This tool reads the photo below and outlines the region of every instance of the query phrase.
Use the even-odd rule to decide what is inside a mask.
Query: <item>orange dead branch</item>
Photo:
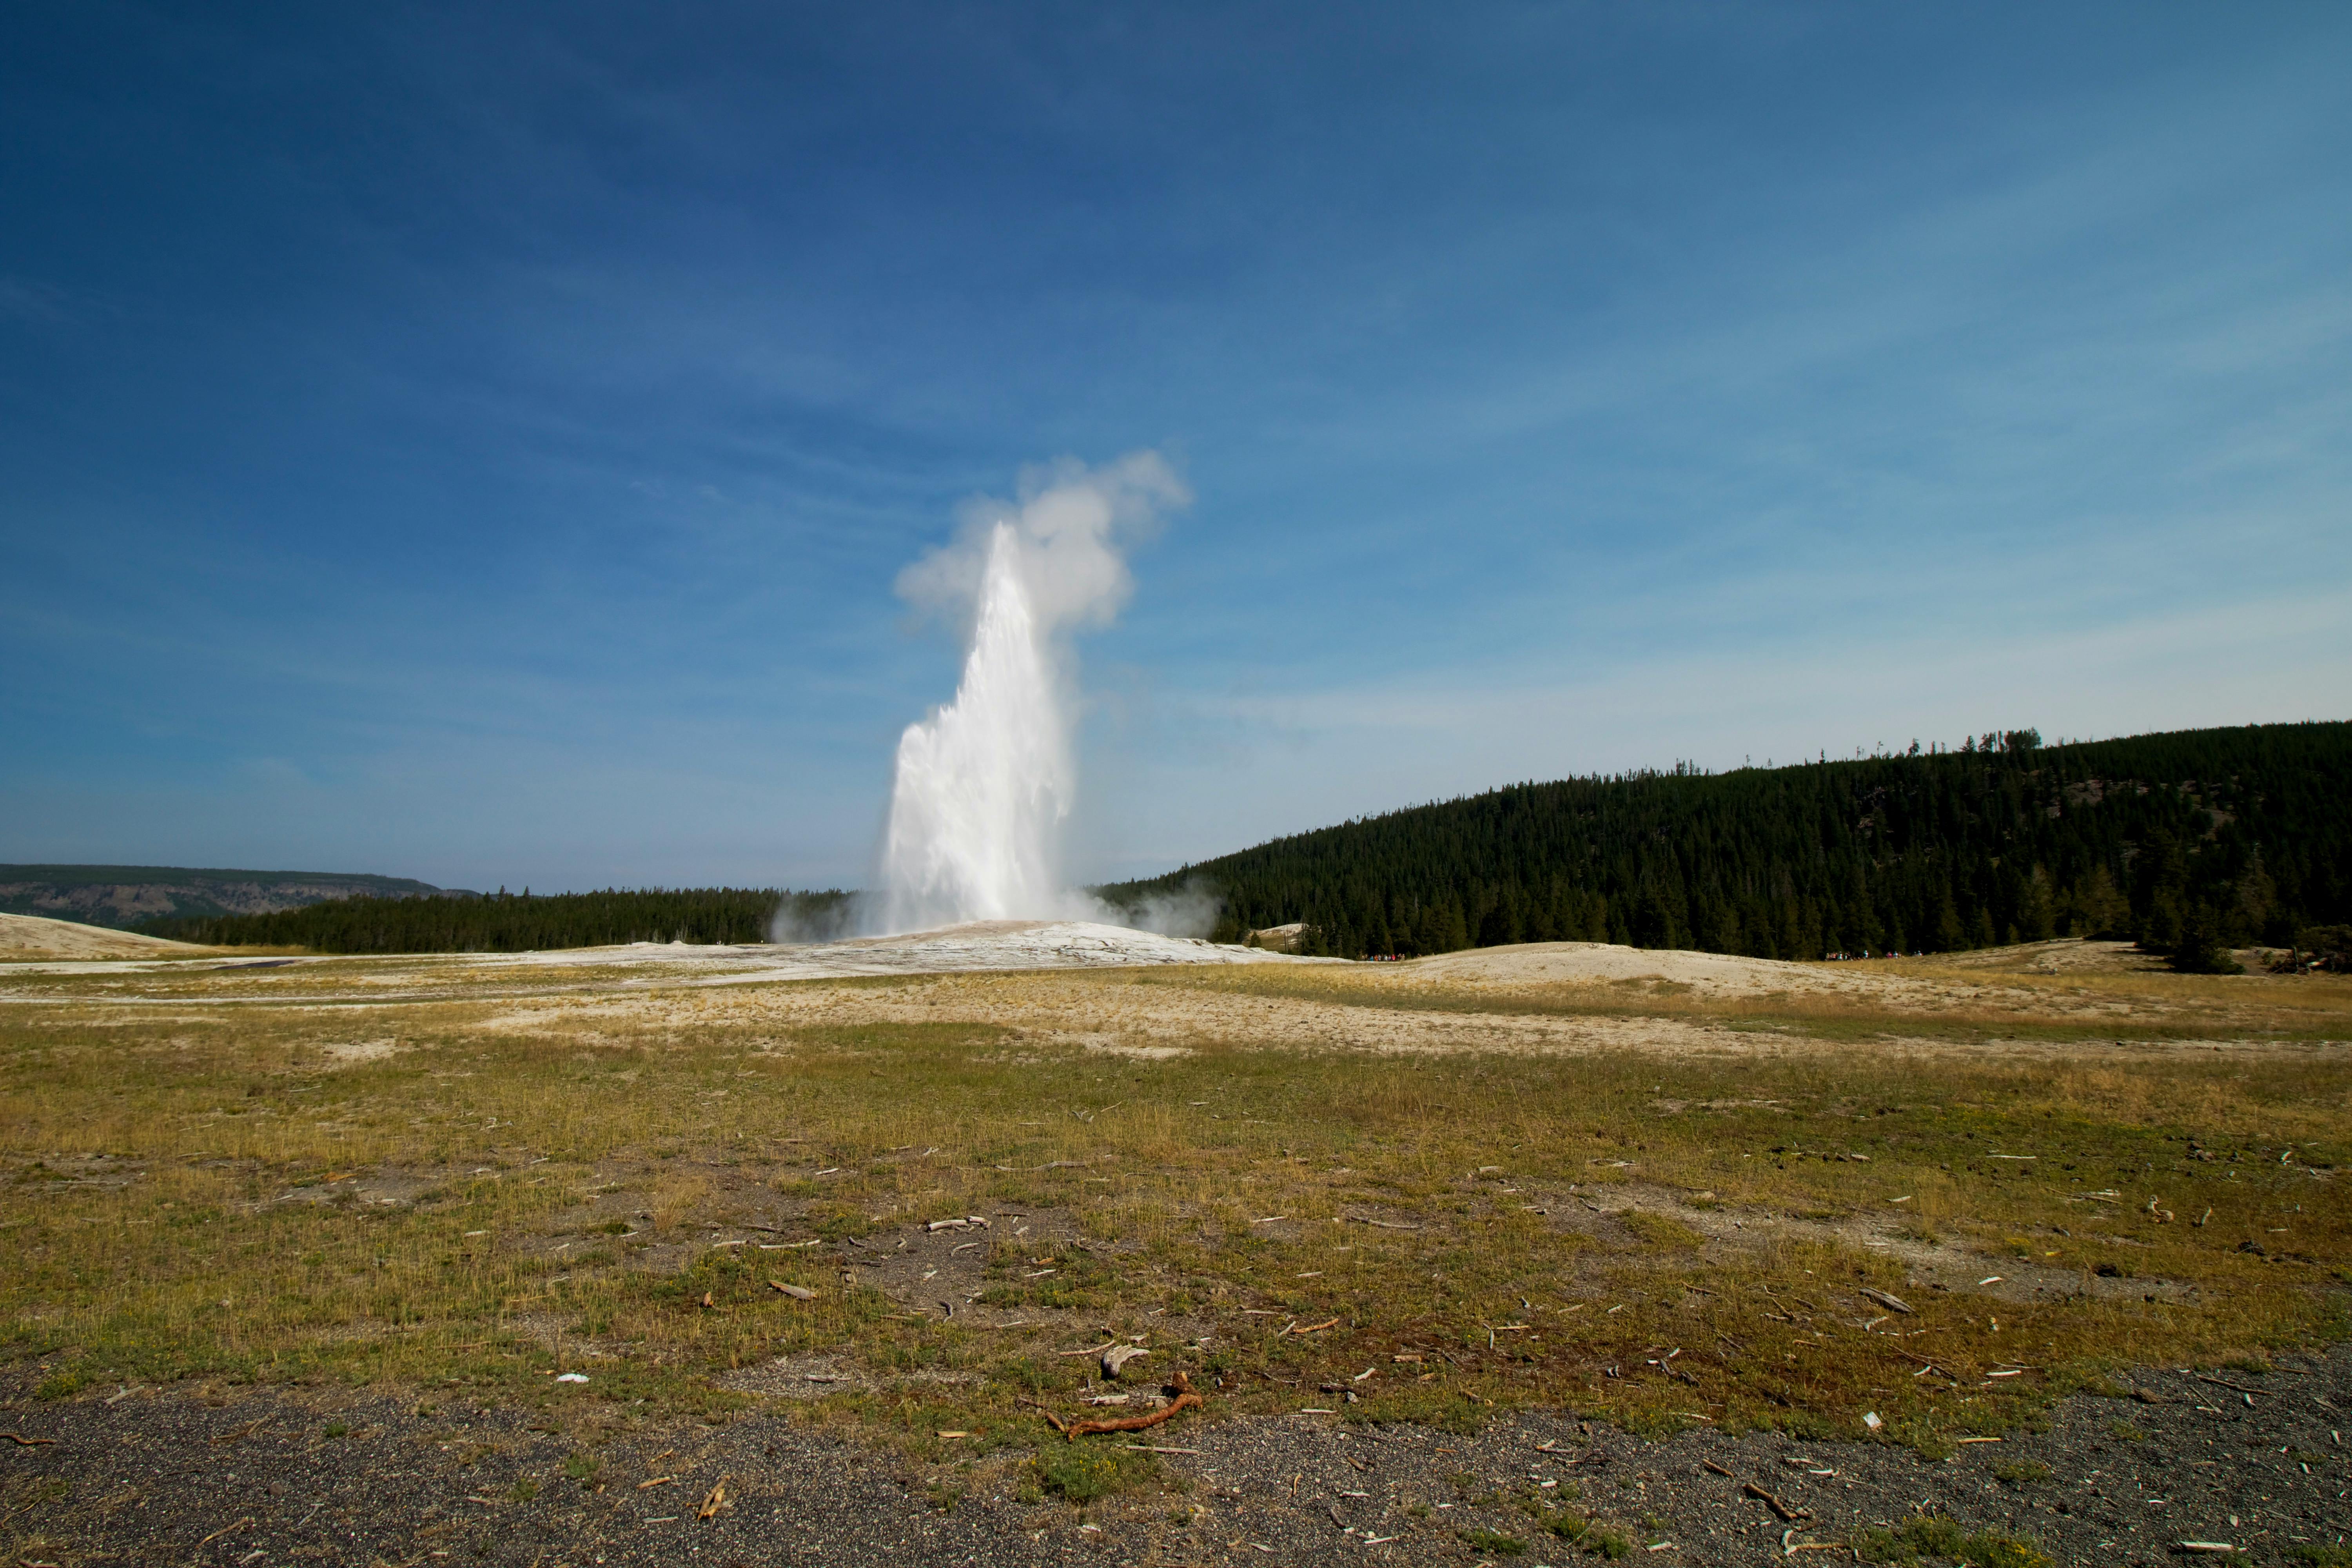
[[[1177,1393],[1173,1402],[1153,1413],[1131,1417],[1066,1422],[1048,1411],[1045,1419],[1072,1442],[1081,1436],[1141,1431],[1166,1422],[1184,1409],[1205,1407],[1202,1396],[1192,1387],[1184,1373],[1177,1371],[1170,1385]]]

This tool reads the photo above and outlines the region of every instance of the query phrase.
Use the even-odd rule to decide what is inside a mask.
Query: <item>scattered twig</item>
[[[1794,1535],[1793,1529],[1783,1533],[1782,1545],[1784,1556],[1792,1557],[1800,1552],[1834,1552],[1849,1550],[1846,1542],[1794,1542],[1789,1538]]]
[[[1859,1294],[1895,1311],[1906,1314],[1913,1314],[1915,1310],[1911,1306],[1891,1293],[1870,1287],[1857,1288]]]
[[[0,1436],[5,1436],[16,1445],[27,1447],[54,1445],[58,1440],[50,1437],[37,1437],[27,1436],[10,1429],[9,1431],[0,1432]]]
[[[779,1281],[772,1279],[769,1283],[772,1289],[795,1300],[811,1300],[816,1299],[817,1292],[808,1288]]]
[[[1606,1452],[1599,1449],[1589,1449],[1584,1455],[1565,1460],[1566,1468],[1594,1467],[1605,1466],[1610,1460]],[[1551,1455],[1565,1455],[1569,1451],[1559,1447],[1554,1443],[1548,1442],[1536,1448],[1537,1452]]]
[[[2196,1374],[2198,1380],[2245,1394],[2270,1392],[2266,1390],[2248,1388],[2218,1377],[2203,1374]]]
[[[220,1537],[256,1522],[248,1516],[236,1521],[230,1525],[223,1528],[204,1538],[196,1544],[199,1548]]]
[[[1794,1524],[1812,1517],[1810,1510],[1793,1510],[1769,1491],[1752,1481],[1743,1486],[1745,1495],[1763,1501],[1772,1512],[1785,1522]]]
[[[1282,1334],[1303,1336],[1335,1327],[1342,1321],[1338,1317],[1334,1317],[1322,1322],[1309,1326],[1301,1327],[1295,1324],[1286,1327]]]
[[[726,1500],[726,1486],[729,1477],[722,1475],[698,1508],[697,1517],[706,1521],[714,1517],[720,1510]]]
[[[1701,1463],[1704,1468],[1716,1474],[1729,1479],[1736,1479],[1732,1470],[1710,1459],[1702,1459]]]
[[[1153,1413],[1131,1417],[1066,1422],[1048,1410],[1045,1418],[1069,1441],[1090,1435],[1146,1430],[1169,1420],[1186,1408],[1201,1408],[1205,1405],[1202,1395],[1192,1387],[1185,1373],[1180,1369],[1170,1384],[1177,1395],[1171,1404]]]

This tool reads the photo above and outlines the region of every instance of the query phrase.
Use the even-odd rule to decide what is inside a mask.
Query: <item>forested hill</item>
[[[152,920],[140,929],[152,934],[208,945],[294,947],[335,953],[527,952],[632,942],[757,943],[768,941],[773,923],[785,917],[800,928],[839,927],[845,918],[848,895],[757,889],[621,889],[551,895],[510,894],[502,889],[489,896],[405,898],[358,897],[267,913]]]
[[[0,864],[0,912],[33,915],[124,929],[152,919],[268,912],[326,900],[363,897],[387,900],[430,896],[473,897],[411,879],[363,874],[120,866]]]
[[[1098,889],[1122,905],[1204,881],[1225,900],[1221,936],[1303,920],[1311,952],[1408,954],[1524,941],[1583,940],[1812,959],[1832,952],[1943,951],[2070,933],[2133,935],[2153,948],[2287,941],[2305,924],[2352,921],[2352,725],[2334,721],[2196,731],[2045,747],[2032,730],[1988,735],[1963,747],[1710,774],[1692,768],[1518,785],[1289,837],[1151,879]]]

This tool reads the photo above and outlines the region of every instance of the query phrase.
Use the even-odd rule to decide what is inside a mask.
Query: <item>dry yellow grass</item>
[[[2048,1397],[2124,1363],[2242,1357],[2341,1332],[2352,1217],[2342,1190],[2352,991],[2336,981],[1902,970],[1908,990],[1702,994],[1672,980],[1504,987],[1366,967],[989,974],[698,989],[646,969],[401,960],[284,968],[10,976],[0,1017],[1,1229],[16,1262],[0,1291],[10,1353],[39,1359],[49,1391],[174,1377],[347,1378],[546,1400],[556,1370],[592,1373],[574,1398],[722,1408],[761,1396],[762,1366],[821,1354],[851,1370],[820,1409],[920,1450],[939,1426],[1025,1441],[1024,1396],[1072,1393],[1090,1363],[1057,1352],[1131,1334],[1211,1382],[1223,1408],[1335,1404],[1362,1417],[1459,1421],[1511,1403],[1563,1404],[1644,1426],[1760,1424],[1850,1433],[1865,1409],[1923,1447],[2030,1418]],[[924,1221],[976,1213],[990,1228],[931,1236]]]

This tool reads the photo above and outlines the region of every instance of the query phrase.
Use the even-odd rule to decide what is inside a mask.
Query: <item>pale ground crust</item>
[[[709,985],[848,976],[1196,964],[1332,965],[1345,961],[1301,957],[1266,946],[1223,944],[1084,921],[986,921],[915,932],[804,944],[713,945],[646,942],[519,953],[414,955],[436,963],[484,966],[621,966],[668,972],[663,977]],[[1906,1001],[1902,960],[1827,964],[1584,942],[1549,942],[1463,951],[1364,970],[1386,982],[1506,988],[1648,981],[1691,987],[1701,994],[1749,996],[1831,991]],[[163,961],[233,957],[236,950],[212,949],[131,932],[34,916],[0,914],[0,962],[65,963],[130,960]],[[2148,972],[2163,965],[2123,944],[2064,940],[1933,957],[1937,967],[2053,975]],[[1296,925],[1258,934],[1280,942],[1296,941]],[[335,959],[343,963],[382,963],[377,957]]]
[[[75,961],[185,958],[209,954],[215,950],[122,931],[41,917],[0,913],[0,963],[27,961]]]
[[[2125,943],[2071,939],[1920,959],[1811,963],[1574,942],[1472,950],[1394,963],[1349,963],[1084,922],[984,921],[914,933],[813,944],[702,945],[651,942],[529,953],[263,957],[28,917],[3,917],[56,946],[0,969],[7,979],[110,973],[128,987],[79,1000],[140,1009],[262,1002],[354,1013],[444,1002],[499,1002],[504,1009],[470,1025],[488,1033],[688,1026],[719,1021],[849,1025],[962,1020],[1005,1026],[1018,1037],[1152,1059],[1210,1042],[1381,1053],[1644,1051],[1702,1056],[1781,1056],[1849,1047],[1768,1022],[1776,1012],[1854,1011],[1916,1020],[1917,1037],[1879,1030],[1871,1048],[1881,1056],[1948,1053],[1939,1025],[1977,1022],[1970,1056],[2084,1058],[2158,1049],[2264,1050],[2263,1029],[2184,1045],[2154,1039],[2179,1009],[2165,989],[2194,984]],[[1295,984],[1101,984],[1104,972],[1208,973],[1242,967]],[[2026,1018],[2108,1032],[2114,1038],[2004,1037],[1999,1020]],[[2251,1007],[2288,982],[2252,973],[2226,983]],[[0,986],[0,1005],[56,1001],[45,986]],[[2227,1019],[2228,1004],[2184,994],[2178,1002],[2209,1019]],[[118,957],[72,951],[73,942],[122,944]],[[385,1049],[362,1033],[366,1058]]]

